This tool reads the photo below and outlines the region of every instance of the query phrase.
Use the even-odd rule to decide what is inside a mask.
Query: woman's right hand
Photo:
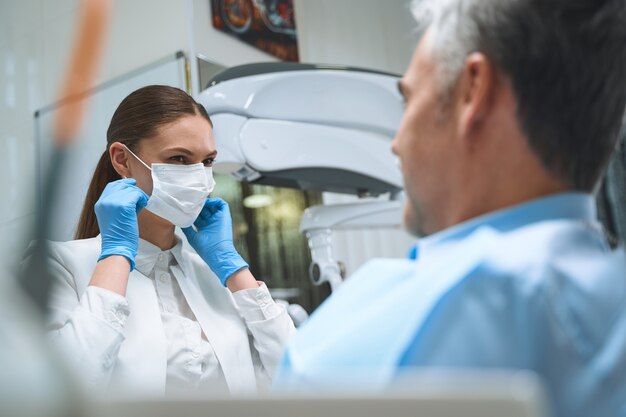
[[[134,269],[139,237],[137,215],[147,204],[149,197],[146,193],[136,186],[136,179],[129,178],[115,181],[107,184],[94,208],[102,239],[101,254],[98,261],[112,255],[118,255],[126,257],[130,264],[130,271]]]

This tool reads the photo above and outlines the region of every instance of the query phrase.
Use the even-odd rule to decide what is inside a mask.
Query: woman
[[[166,391],[225,390],[234,394],[252,393],[269,382],[288,338],[295,330],[283,306],[274,303],[265,284],[256,281],[233,244],[231,218],[227,204],[222,199],[207,198],[214,185],[211,167],[216,155],[211,121],[204,108],[183,91],[168,86],[148,86],[134,92],[124,99],[115,112],[107,132],[107,148],[100,159],[89,187],[74,241],[51,243],[50,264],[57,281],[52,299],[52,339],[59,344],[91,387],[123,392],[161,393]],[[177,237],[174,226],[182,227],[186,239]]]

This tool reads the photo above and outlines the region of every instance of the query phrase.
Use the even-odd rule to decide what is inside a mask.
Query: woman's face
[[[134,152],[148,167],[153,163],[159,163],[183,165],[202,163],[207,167],[211,166],[217,154],[211,125],[205,118],[199,115],[184,117],[174,122],[161,127],[155,136],[141,140]],[[152,191],[152,184],[151,171],[135,158],[127,152],[128,158],[129,177],[136,179],[138,187],[150,195]]]

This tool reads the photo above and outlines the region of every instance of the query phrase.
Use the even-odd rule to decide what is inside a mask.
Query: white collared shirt
[[[209,391],[221,390],[228,392],[221,366],[214,351],[183,294],[172,269],[182,261],[181,254],[182,242],[179,240],[176,246],[169,250],[162,251],[156,246],[140,238],[138,254],[136,258],[136,271],[151,279],[156,291],[167,347],[166,391]],[[123,334],[126,319],[131,312],[125,297],[99,287],[89,286],[84,296],[83,304],[89,306],[89,310]],[[233,297],[243,318],[248,321],[259,320],[277,314],[273,310],[280,307],[271,301],[270,293],[264,283],[259,283],[259,287],[235,292]]]

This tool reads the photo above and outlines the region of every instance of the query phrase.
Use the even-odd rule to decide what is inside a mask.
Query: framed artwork
[[[241,40],[277,57],[283,60],[297,62],[299,59],[298,55],[297,38],[293,0],[211,0],[212,24],[217,29],[235,36]]]

